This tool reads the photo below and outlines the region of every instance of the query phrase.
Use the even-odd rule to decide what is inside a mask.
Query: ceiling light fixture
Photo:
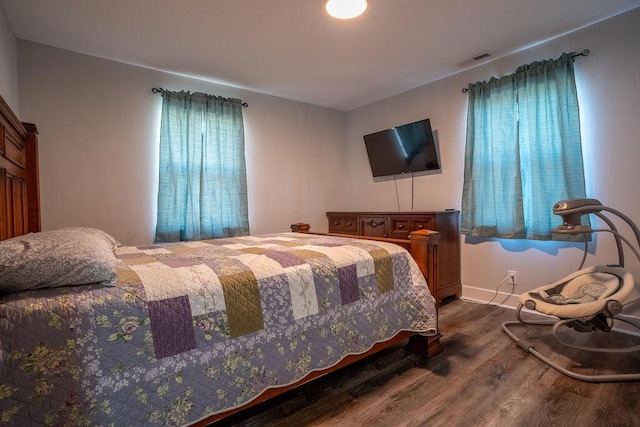
[[[339,19],[351,19],[361,15],[367,8],[367,0],[327,0],[325,6],[327,13],[332,16]]]

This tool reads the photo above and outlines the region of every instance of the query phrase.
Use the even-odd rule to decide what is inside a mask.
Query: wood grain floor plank
[[[640,426],[640,382],[594,384],[574,380],[556,371],[521,349],[499,327],[503,321],[515,320],[514,310],[456,300],[443,306],[440,311],[440,326],[444,351],[428,361],[399,347],[390,349],[346,369],[324,377],[291,392],[216,424],[215,427],[231,425],[276,427],[319,426],[497,426],[501,427],[540,426]],[[635,353],[627,356],[595,356],[590,352],[568,349],[556,341],[549,328],[527,326],[517,329],[518,334],[534,341],[536,349],[558,361],[585,373],[602,372],[640,372],[640,354]],[[640,338],[635,339],[608,334],[594,338],[585,333],[570,337],[578,343],[607,344],[640,342]]]

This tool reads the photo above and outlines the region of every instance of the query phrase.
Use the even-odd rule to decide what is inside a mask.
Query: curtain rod
[[[162,93],[167,92],[167,90],[159,87],[155,87],[150,90],[154,93]],[[208,95],[210,96],[221,99],[222,100],[230,100],[233,98],[226,98],[218,96],[212,95]],[[246,108],[247,106],[248,108],[248,103],[244,102],[241,102],[241,105]]]
[[[588,49],[584,49],[582,52],[574,54],[571,57],[572,59],[579,56],[588,56],[590,52]],[[466,87],[462,89],[462,93],[467,93],[469,89],[467,88],[469,87]]]

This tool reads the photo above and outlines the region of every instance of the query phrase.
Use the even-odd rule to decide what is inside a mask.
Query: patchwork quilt
[[[119,274],[115,286],[85,285],[11,293],[0,298],[0,425],[184,425],[247,403],[268,388],[291,384],[310,372],[335,365],[348,354],[359,354],[405,330],[427,333],[436,332],[436,310],[428,287],[415,262],[405,250],[391,243],[289,233],[115,249]]]

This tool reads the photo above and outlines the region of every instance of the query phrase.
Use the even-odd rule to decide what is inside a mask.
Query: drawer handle
[[[337,226],[341,223],[338,221],[334,221],[333,225],[336,226]]]
[[[365,223],[365,224],[370,226],[373,228],[375,228],[379,226],[384,225],[385,222],[384,221],[378,222],[374,221],[376,220],[372,220]]]
[[[418,229],[423,229],[424,228],[423,224],[418,224]]]
[[[351,227],[352,226],[352,222],[347,222],[346,225],[347,227]]]
[[[400,230],[404,229],[404,225],[403,224],[399,224],[398,227],[399,231]]]

